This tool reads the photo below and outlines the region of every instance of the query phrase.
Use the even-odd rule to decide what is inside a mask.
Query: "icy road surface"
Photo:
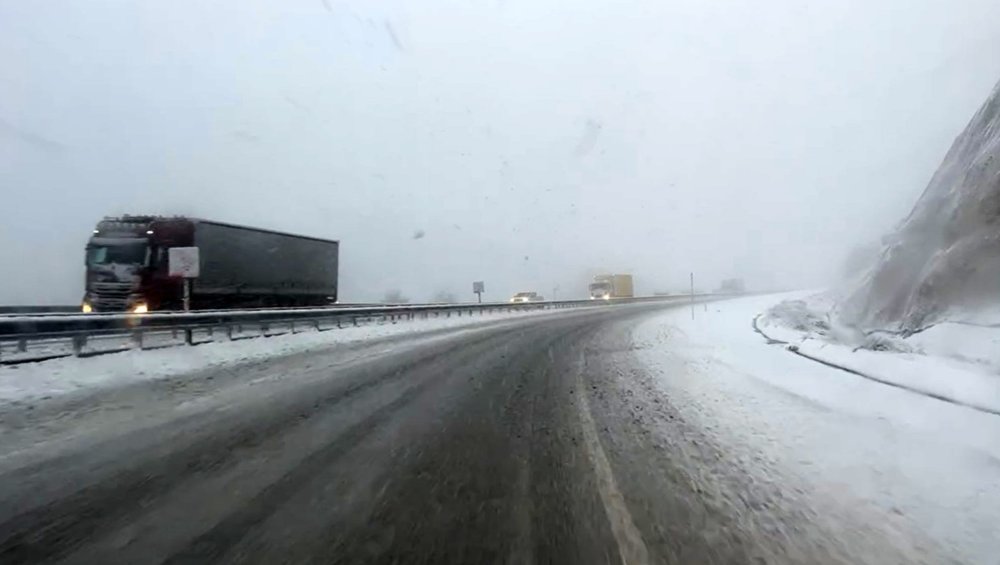
[[[259,360],[275,356],[309,352],[336,344],[345,345],[395,338],[420,334],[424,336],[461,327],[473,327],[498,320],[547,315],[551,310],[505,312],[501,311],[461,316],[457,311],[454,316],[395,321],[373,320],[356,327],[351,326],[320,332],[305,330],[300,333],[232,341],[215,341],[192,348],[185,346],[157,350],[131,351],[86,358],[61,358],[38,363],[0,366],[0,404],[11,402],[32,404],[69,394],[97,394],[103,389],[142,381],[163,379],[194,371]],[[245,333],[259,334],[259,328]],[[182,335],[174,343],[181,343]],[[61,345],[68,347],[65,339]]]
[[[104,381],[96,394],[69,393],[0,408],[0,563],[147,563],[901,563],[992,562],[997,546],[999,420],[819,366],[764,343],[749,322],[778,296],[698,305],[693,323],[688,308],[640,305],[563,312],[347,343],[213,365],[167,378]]]

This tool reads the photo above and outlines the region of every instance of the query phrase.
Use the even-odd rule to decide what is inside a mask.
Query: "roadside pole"
[[[190,303],[191,277],[185,277],[183,281],[183,308],[185,312],[190,312]]]
[[[690,278],[690,294],[691,316],[692,320],[696,319],[695,318],[694,289],[694,275],[691,271]]]

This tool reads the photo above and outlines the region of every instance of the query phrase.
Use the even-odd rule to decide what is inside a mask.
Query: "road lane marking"
[[[577,394],[574,395],[580,416],[585,448],[595,473],[599,494],[618,547],[620,558],[625,565],[646,565],[650,562],[648,551],[639,531],[636,527],[623,496],[619,490],[608,459],[599,441],[596,426],[591,413],[582,377],[583,354],[581,351],[581,360],[575,375]]]

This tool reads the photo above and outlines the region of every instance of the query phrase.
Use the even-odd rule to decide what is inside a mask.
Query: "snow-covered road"
[[[636,304],[432,326],[405,324],[41,364],[4,373],[41,382],[10,389],[0,404],[0,563],[310,562],[379,563],[385,562],[720,563],[994,563],[1000,539],[1000,418],[826,367],[769,344],[751,326],[752,319],[786,296],[765,296],[698,304],[693,321],[688,307]]]
[[[721,454],[720,468],[732,467],[747,478],[740,496],[793,499],[801,510],[832,529],[846,528],[844,543],[879,545],[881,539],[900,547],[911,546],[915,556],[928,549],[963,562],[996,563],[1000,535],[1000,417],[984,413],[878,383],[795,356],[779,345],[769,345],[751,328],[752,319],[783,299],[803,295],[797,294],[743,298],[696,308],[693,322],[688,311],[671,311],[647,321],[632,330],[636,357],[649,371],[649,382],[688,425]],[[672,434],[670,421],[662,433]],[[926,359],[931,366],[941,360]]]
[[[426,319],[372,322],[358,327],[347,327],[320,332],[309,330],[298,333],[228,342],[224,341],[203,344],[196,347],[181,347],[142,351],[128,351],[111,355],[83,358],[70,357],[20,365],[0,366],[0,403],[36,404],[69,394],[92,394],[99,390],[129,385],[144,381],[154,381],[209,369],[249,363],[270,358],[310,352],[336,346],[348,346],[389,338],[424,336],[461,328],[472,328],[501,321],[523,319],[551,314],[550,310],[517,312],[494,312],[472,316],[454,316]]]

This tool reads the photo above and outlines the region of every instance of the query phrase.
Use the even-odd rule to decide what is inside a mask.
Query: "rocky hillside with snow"
[[[1000,83],[955,142],[913,210],[896,231],[884,240],[885,245],[876,264],[855,283],[838,309],[842,320],[859,327],[914,330],[944,319],[961,320],[997,315],[991,322],[1000,323],[1000,87]]]

